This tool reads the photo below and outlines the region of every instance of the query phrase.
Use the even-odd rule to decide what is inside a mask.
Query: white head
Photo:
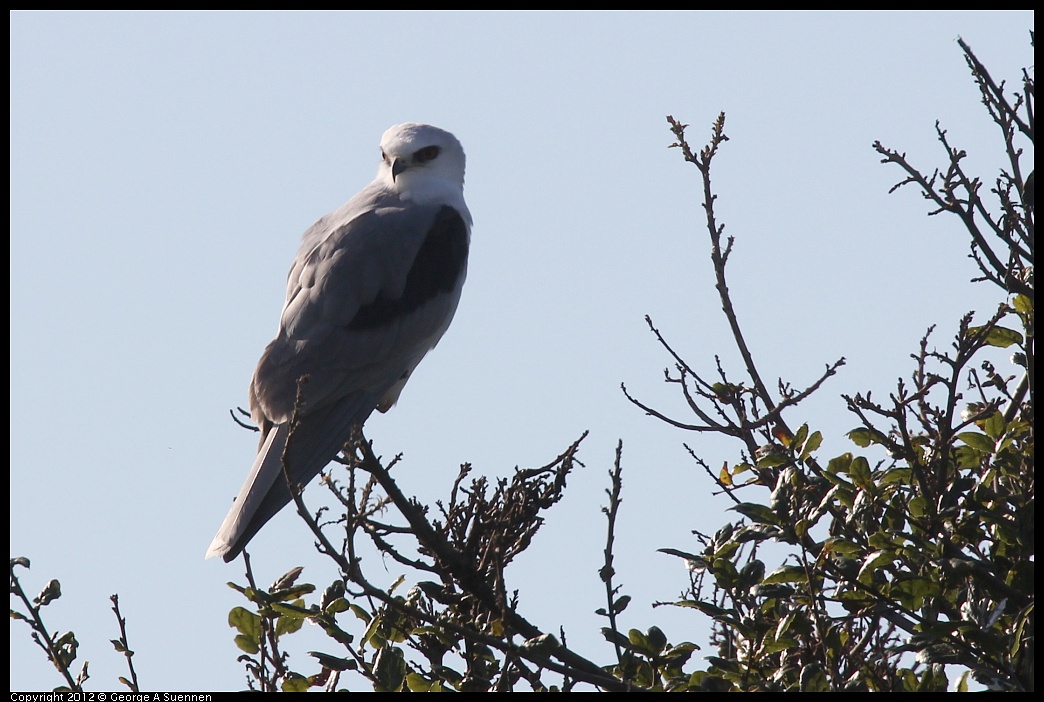
[[[381,138],[382,161],[378,171],[378,179],[405,199],[423,202],[455,193],[462,197],[465,167],[465,156],[461,144],[451,133],[430,125],[415,123],[404,123],[389,128]]]

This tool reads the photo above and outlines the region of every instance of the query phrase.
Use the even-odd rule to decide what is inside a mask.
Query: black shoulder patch
[[[467,227],[461,215],[452,207],[444,205],[437,214],[430,230],[419,250],[408,273],[404,290],[400,297],[391,300],[382,289],[373,302],[361,307],[348,325],[349,330],[363,330],[379,327],[415,310],[438,294],[451,292],[455,287],[466,262],[468,251]]]

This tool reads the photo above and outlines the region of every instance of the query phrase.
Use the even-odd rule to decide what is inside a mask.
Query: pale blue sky
[[[65,595],[46,610],[51,628],[75,629],[96,690],[115,690],[124,664],[108,642],[118,634],[107,596],[119,592],[142,686],[151,690],[221,690],[245,686],[226,612],[242,601],[224,582],[243,579],[241,566],[201,559],[250,466],[256,438],[230,422],[228,408],[244,404],[252,367],[276,328],[288,268],[303,230],[374,177],[380,133],[395,122],[426,121],[455,132],[469,156],[465,195],[475,219],[468,280],[453,327],[412,378],[396,409],[369,422],[367,433],[382,454],[404,453],[399,486],[427,501],[446,495],[461,461],[492,477],[548,462],[587,429],[582,469],[526,555],[509,572],[526,617],[603,663],[613,654],[598,634],[606,477],[618,437],[624,440],[625,485],[616,566],[622,591],[635,597],[622,626],[660,625],[671,639],[703,642],[706,620],[697,612],[648,607],[653,600],[673,600],[685,585],[681,565],[656,548],[697,549],[690,530],[714,531],[731,513],[681,447],[686,440],[714,466],[737,459],[739,446],[666,428],[625,402],[618,385],[683,417],[683,404],[660,379],[669,360],[644,327],[647,313],[693,364],[710,372],[716,352],[738,373],[713,286],[695,169],[668,147],[667,113],[689,123],[692,145],[702,144],[718,111],[726,110],[728,141],[715,163],[718,216],[737,239],[729,276],[737,307],[763,374],[803,384],[841,355],[850,362],[790,423],[809,422],[829,436],[822,452],[849,450],[841,434],[854,426],[838,394],[890,389],[927,326],[938,321],[943,345],[965,310],[990,311],[1000,300],[992,288],[967,284],[975,272],[956,222],[925,217],[925,204],[912,190],[886,195],[900,172],[879,164],[871,143],[878,138],[929,170],[944,160],[932,126],[938,118],[988,181],[1001,164],[996,140],[955,41],[962,36],[997,76],[1017,84],[1020,68],[1032,62],[1030,11],[919,13],[11,13],[11,554],[33,560],[22,581],[33,590],[58,577]],[[260,581],[267,584],[296,564],[321,587],[334,577],[289,509],[268,525],[250,546]],[[12,625],[11,690],[47,690],[61,681],[21,626]],[[295,646],[301,672],[315,673],[300,651],[331,648],[312,631]],[[400,572],[373,559],[372,574],[391,582]]]

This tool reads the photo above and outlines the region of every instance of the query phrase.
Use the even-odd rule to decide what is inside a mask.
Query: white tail
[[[215,556],[224,556],[242,536],[269,490],[276,480],[284,480],[282,465],[282,458],[289,432],[289,423],[284,423],[275,426],[269,433],[255,460],[250,473],[234,503],[224,520],[206,553],[206,560]]]

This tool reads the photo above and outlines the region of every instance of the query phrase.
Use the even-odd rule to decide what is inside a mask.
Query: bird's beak
[[[408,164],[405,159],[399,158],[400,159],[393,159],[391,173],[392,171],[393,182],[397,177],[397,176],[403,172],[408,169]]]

